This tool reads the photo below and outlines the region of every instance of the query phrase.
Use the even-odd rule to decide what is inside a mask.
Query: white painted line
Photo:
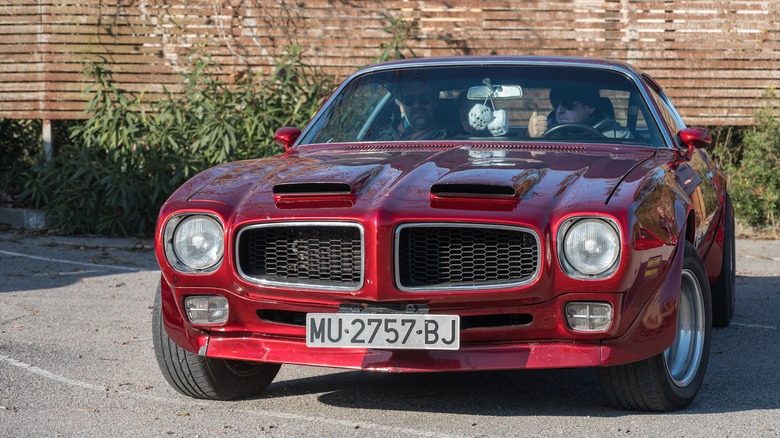
[[[770,330],[780,330],[780,326],[774,326],[766,325],[754,324],[740,323],[736,323],[732,322],[731,325],[738,327],[749,328],[763,329]]]
[[[104,265],[91,263],[70,261],[71,260],[55,259],[49,258],[25,254],[8,251],[0,250],[0,254],[3,254],[16,257],[21,257],[44,261],[69,264],[92,267],[114,269],[135,272],[145,270],[141,268],[111,265]]]
[[[745,258],[763,260],[780,261],[780,257],[759,256],[754,255],[750,254],[739,254],[737,255]]]
[[[68,276],[77,275],[82,275],[98,273],[103,272],[98,270],[77,270],[79,271],[56,272],[48,273],[50,272],[32,274],[33,276],[48,277]]]
[[[105,388],[95,385],[71,379],[57,375],[42,369],[23,362],[18,361],[8,356],[0,355],[0,360],[14,366],[21,368],[38,375],[73,386],[76,386],[92,390],[105,391]]]
[[[440,433],[415,429],[398,427],[360,421],[339,420],[330,418],[274,411],[260,410],[240,409],[235,411],[245,414],[273,417],[288,420],[294,420],[339,426],[343,426],[352,431],[357,428],[386,432],[391,436],[408,435],[438,438],[461,438],[461,436]],[[104,393],[115,393],[160,402],[208,407],[213,406],[208,402],[187,399],[184,403],[180,400],[148,395],[124,390],[120,390],[88,383],[61,376],[35,366],[25,363],[4,355],[0,355],[0,361],[38,375],[67,385],[79,387],[93,391]]]

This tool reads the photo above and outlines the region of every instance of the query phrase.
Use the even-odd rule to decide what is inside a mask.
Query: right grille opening
[[[532,233],[524,229],[505,227],[475,226],[445,226],[441,224],[432,225],[412,225],[404,227],[399,231],[397,254],[398,276],[401,287],[411,289],[432,287],[437,288],[464,288],[471,287],[511,285],[531,280],[537,272],[539,255],[537,240]]]

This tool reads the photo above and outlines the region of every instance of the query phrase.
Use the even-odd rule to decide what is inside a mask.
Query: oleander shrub
[[[218,65],[200,52],[191,56],[192,64],[181,79],[181,92],[167,92],[163,99],[147,105],[143,97],[117,87],[105,62],[88,64],[84,72],[92,85],[86,90],[90,96],[87,112],[91,118],[70,128],[70,142],[58,150],[53,161],[41,160],[25,174],[22,198],[33,206],[45,209],[60,231],[66,233],[92,233],[108,235],[147,235],[152,233],[160,206],[175,189],[199,171],[224,162],[270,156],[282,152],[272,141],[275,130],[283,126],[302,126],[310,119],[333,88],[334,80],[303,62],[300,49],[292,46],[270,74],[242,73],[236,81],[228,83]]]
[[[0,119],[0,169],[0,206],[18,206],[17,195],[23,189],[22,175],[32,167],[39,150],[41,131],[41,121],[35,120]]]
[[[733,201],[737,218],[756,229],[776,235],[780,234],[780,126],[778,100],[773,89],[766,91],[766,104],[755,113],[755,125],[740,132],[736,141],[727,141],[715,147],[714,154],[729,177],[729,191]]]

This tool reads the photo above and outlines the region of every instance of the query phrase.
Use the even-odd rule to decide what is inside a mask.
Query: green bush
[[[21,192],[22,188],[21,176],[32,167],[40,148],[41,124],[40,120],[24,120],[0,119],[0,157],[4,157],[0,162],[0,205],[7,206],[14,206],[18,204],[15,195]]]
[[[414,22],[408,21],[401,15],[395,16],[384,14],[388,24],[381,29],[392,36],[387,43],[380,43],[380,54],[372,60],[374,63],[383,62],[417,56],[414,52],[409,44],[409,40],[418,39],[417,30]],[[404,54],[408,51],[408,55]]]
[[[35,168],[27,173],[23,199],[38,208],[43,208],[61,231],[67,233],[95,233],[111,235],[130,235],[148,232],[153,223],[152,204],[161,202],[150,184],[159,181],[160,175],[153,175],[149,170],[158,168],[157,160],[169,158],[150,148],[144,138],[147,133],[144,115],[137,98],[114,86],[110,73],[103,64],[90,64],[84,69],[92,84],[86,91],[92,95],[86,110],[92,116],[82,123],[76,124],[70,129],[70,141],[59,146],[52,161],[40,160]],[[171,180],[170,175],[164,174],[165,179]]]
[[[182,81],[183,93],[171,93],[156,105],[149,118],[149,142],[157,147],[179,152],[188,159],[178,168],[186,179],[201,170],[225,162],[279,154],[282,150],[272,142],[276,129],[283,126],[303,126],[314,114],[333,88],[334,78],[323,75],[302,61],[300,48],[293,46],[270,75],[241,74],[238,80],[232,85],[218,79],[219,67],[207,57],[193,56],[194,62]]]
[[[756,113],[755,126],[745,131],[741,146],[731,160],[735,164],[730,175],[730,192],[739,218],[754,227],[767,230],[776,234],[780,229],[780,122],[777,117],[778,112],[777,97],[772,89],[767,92],[768,103]]]
[[[87,65],[85,72],[92,84],[87,91],[91,96],[87,109],[90,119],[70,129],[70,142],[58,150],[51,162],[39,160],[38,164],[26,173],[22,199],[36,207],[45,209],[61,231],[67,233],[95,233],[109,235],[147,235],[152,232],[160,206],[173,191],[197,172],[224,162],[275,155],[282,151],[273,142],[274,131],[281,126],[301,126],[310,119],[333,88],[334,79],[323,75],[301,61],[301,50],[293,46],[270,75],[245,74],[232,85],[220,79],[221,69],[206,56],[194,55],[192,67],[182,77],[182,93],[169,92],[164,99],[150,105],[143,103],[143,95],[134,95],[116,87],[104,63]]]

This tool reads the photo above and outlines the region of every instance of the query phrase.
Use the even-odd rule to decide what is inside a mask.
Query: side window
[[[320,129],[315,137],[306,141],[316,143],[323,143],[353,141],[360,141],[372,124],[381,125],[389,123],[392,116],[391,111],[398,108],[392,101],[392,97],[386,88],[380,84],[368,81],[364,81],[337,96],[335,101],[329,106],[329,111],[320,117],[316,129]]]
[[[655,87],[654,81],[650,80],[648,82],[650,86],[651,95],[660,110],[661,115],[670,131],[672,131],[673,135],[685,127],[685,125],[674,108],[663,93]]]

